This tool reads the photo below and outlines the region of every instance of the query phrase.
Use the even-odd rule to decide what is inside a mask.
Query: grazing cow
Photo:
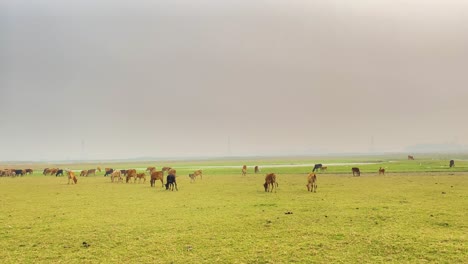
[[[139,173],[136,175],[135,182],[136,182],[137,177],[139,181],[140,184],[141,180],[142,179],[143,179],[143,183],[145,183],[146,179],[146,174],[144,173]]]
[[[89,169],[91,170],[87,170],[87,172],[85,176],[87,176],[93,174],[95,177],[96,169]]]
[[[451,168],[455,166],[454,160],[450,160],[449,167]]]
[[[254,173],[256,174],[260,171],[258,166],[255,166],[254,169]]]
[[[25,172],[26,170],[26,174],[31,174],[29,175],[33,174],[33,170],[31,169],[26,169]]]
[[[195,182],[196,178],[196,177],[200,176],[200,179],[202,179],[202,170],[197,170],[193,172],[194,173],[189,174],[189,178],[191,179],[191,183],[194,182]]]
[[[196,175],[194,173],[190,173],[192,174],[189,174],[190,182],[192,182],[190,183],[195,182]]]
[[[87,176],[87,172],[89,172],[87,170],[83,170],[80,172],[80,176]]]
[[[163,167],[162,169],[163,175],[166,171],[167,172],[173,168],[170,167]]]
[[[61,176],[63,176],[63,170],[62,169],[58,169],[55,175],[56,177],[60,175]]]
[[[414,157],[412,155],[408,155],[408,160],[414,160]]]
[[[49,174],[50,173],[50,169],[49,168],[45,168],[43,172],[44,177],[45,176]]]
[[[154,187],[155,183],[156,180],[160,180],[162,184],[162,187],[164,187],[163,176],[163,171],[153,171],[151,172],[150,181],[151,187]]]
[[[356,173],[358,177],[359,175],[360,177],[360,172],[359,168],[355,167],[352,168],[353,175],[354,177]]]
[[[323,165],[321,164],[315,164],[313,169],[312,172],[314,172],[319,169],[322,168]]]
[[[198,177],[199,176],[201,180],[202,178],[202,170],[196,170],[196,172],[195,170],[193,174],[196,176],[194,177]]]
[[[56,175],[59,169],[58,168],[54,168],[50,170],[50,174],[52,175]],[[63,172],[62,170],[62,174],[63,176]]]
[[[121,176],[121,172],[117,170],[115,171],[113,171],[110,177],[111,177],[111,182],[123,182],[123,180]]]
[[[317,178],[315,173],[309,173],[308,178],[308,182],[306,186],[307,186],[308,191],[312,192],[316,192],[317,186]]]
[[[168,174],[166,180],[166,190],[170,190],[173,191],[175,186],[175,188],[178,191],[176,180],[176,176],[173,174]]]
[[[380,174],[385,175],[385,169],[381,167],[380,167],[379,171],[379,175],[382,175]]]
[[[15,175],[20,176],[24,176],[25,172],[25,170],[13,170],[14,173],[15,171]]]
[[[105,172],[104,177],[105,177],[112,174],[114,171],[114,169],[110,168],[105,168]]]
[[[67,171],[68,177],[68,184],[70,184],[70,180],[73,180],[71,181],[75,184],[77,184],[77,179],[73,171],[69,170]],[[63,174],[63,169],[62,171],[62,176]]]
[[[128,183],[131,178],[133,177],[135,181],[136,179],[137,173],[135,169],[129,169],[128,171],[127,169],[126,179],[126,183]]]
[[[247,173],[247,166],[245,165],[243,165],[242,170],[242,174],[244,177]]]
[[[272,192],[275,186],[278,187],[278,184],[276,180],[276,175],[273,173],[268,173],[265,178],[265,182],[263,186],[264,186],[265,190],[265,192]],[[271,185],[271,190],[270,188]]]
[[[326,171],[328,167],[327,166],[323,166],[319,169],[322,171]]]
[[[152,170],[156,170],[156,167],[147,167],[146,171],[151,172]]]

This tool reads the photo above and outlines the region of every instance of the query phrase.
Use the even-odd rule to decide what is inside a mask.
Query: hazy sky
[[[468,1],[388,0],[297,0],[235,0],[95,1],[27,1],[0,1],[0,160],[91,159],[180,156],[227,156],[230,150],[232,155],[294,154],[369,151],[372,137],[377,151],[404,151],[408,145],[447,143],[468,144]]]

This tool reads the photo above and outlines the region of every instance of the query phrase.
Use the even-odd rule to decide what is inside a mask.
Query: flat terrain
[[[290,160],[222,161],[166,162],[177,169],[179,191],[167,191],[157,184],[155,189],[147,183],[112,183],[102,172],[90,177],[78,177],[78,185],[67,185],[66,177],[44,176],[37,170],[35,174],[16,178],[0,177],[0,259],[2,263],[386,263],[468,263],[467,225],[468,199],[468,162],[456,161],[457,167],[449,169],[447,160],[427,158],[421,161],[353,159],[329,159],[321,163],[370,162],[359,166],[363,172],[362,177],[351,177],[350,168],[354,165],[330,166],[327,172],[318,172],[318,193],[306,192],[306,175],[310,167],[269,166],[275,165],[314,164],[313,160]],[[122,168],[143,168],[150,165],[160,167],[164,165],[140,162],[122,164],[58,164],[62,168],[81,169],[96,166]],[[275,172],[278,176],[279,187],[276,193],[265,193],[262,186],[266,172]],[[191,184],[187,175],[194,168],[203,168],[203,179]],[[249,174],[241,177],[240,170],[242,164],[249,164]],[[251,165],[260,164],[262,173],[254,175]],[[378,176],[378,167],[385,167],[390,173]],[[53,165],[33,165],[38,169]],[[22,166],[4,165],[14,169]]]

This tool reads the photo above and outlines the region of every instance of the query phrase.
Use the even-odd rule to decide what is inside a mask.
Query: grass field
[[[306,174],[311,167],[268,167],[274,165],[314,164],[314,159],[273,159],[250,161],[218,161],[166,162],[178,170],[178,192],[166,191],[159,186],[151,188],[148,183],[112,183],[101,174],[91,177],[78,177],[78,185],[68,185],[65,177],[42,176],[38,170],[33,176],[0,178],[0,248],[0,263],[393,263],[468,263],[467,233],[468,191],[468,162],[456,159],[456,168],[449,169],[447,160],[430,157],[414,161],[393,159],[365,158],[331,158],[320,163],[368,162],[359,166],[363,172],[362,177],[352,177],[350,170],[352,165],[330,166],[327,173],[318,173],[318,193],[307,193],[306,188]],[[262,185],[266,171],[278,173],[279,188],[276,193],[265,193]],[[240,176],[240,166],[245,163],[250,166],[261,164],[262,174]],[[140,163],[100,164],[102,167],[137,168],[162,164]],[[194,168],[203,168],[204,178],[191,184],[186,174]],[[66,164],[58,167],[75,169],[90,168],[98,164]],[[388,172],[385,176],[378,176],[378,167],[386,167]],[[36,165],[37,168],[54,165]]]

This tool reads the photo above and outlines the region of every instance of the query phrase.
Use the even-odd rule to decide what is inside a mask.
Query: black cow
[[[450,168],[454,167],[455,165],[454,160],[450,160],[450,165],[449,163]]]
[[[356,173],[358,177],[359,175],[360,177],[360,169],[356,167],[353,167],[352,169],[353,175],[354,177]]]
[[[322,168],[322,164],[315,164],[314,168],[313,168],[312,172],[314,172],[319,169]]]
[[[63,169],[59,169],[58,171],[57,169],[57,172],[55,176],[56,176],[56,177],[60,175],[63,176]]]
[[[106,171],[104,177],[110,175],[114,172],[114,169],[111,168],[110,170]]]
[[[22,170],[14,170],[16,176],[20,176],[18,175],[24,176],[24,171]]]
[[[177,190],[178,191],[175,175],[171,174],[169,174],[168,176],[167,174],[166,186],[166,190],[172,189],[171,190],[173,191],[175,186],[176,191]]]

